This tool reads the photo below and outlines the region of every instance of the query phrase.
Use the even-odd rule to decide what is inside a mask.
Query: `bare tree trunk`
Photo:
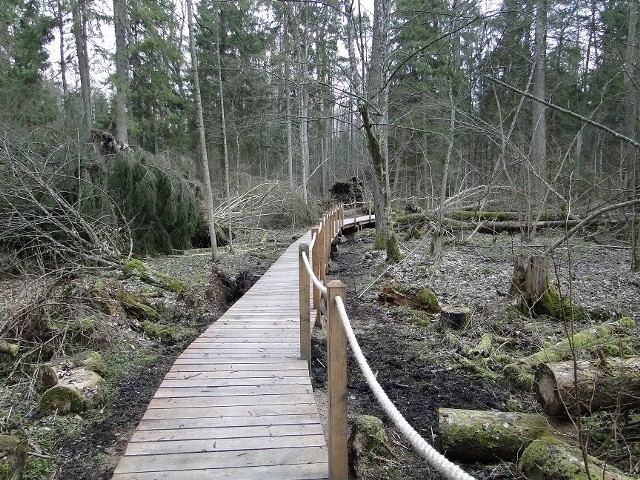
[[[128,144],[127,108],[126,104],[128,87],[128,81],[126,43],[127,19],[126,0],[113,0],[114,18],[114,23],[116,46],[115,59],[116,75],[115,115],[116,139],[124,145]]]
[[[205,202],[208,218],[208,225],[211,244],[212,261],[217,262],[219,258],[215,228],[215,219],[214,212],[213,195],[209,170],[209,164],[206,145],[206,140],[203,117],[203,113],[199,79],[198,72],[198,63],[193,24],[194,24],[193,15],[192,0],[187,0],[187,10],[192,77],[194,92],[196,111],[196,127],[198,131],[198,145],[203,165],[203,179],[205,190]]]
[[[62,1],[58,0],[58,10],[57,10],[59,34],[59,42],[60,62],[61,76],[63,95],[63,101],[66,108],[67,97],[69,92],[67,78],[67,72],[65,56],[64,22],[63,10]]]
[[[391,211],[388,160],[385,156],[385,150],[388,150],[387,131],[384,125],[376,130],[370,119],[369,108],[365,105],[361,105],[359,109],[362,117],[372,161],[374,186],[373,190],[376,216],[376,237],[375,248],[386,248],[388,260],[399,261],[400,254],[396,238],[392,231],[390,219]],[[384,72],[386,59],[391,2],[387,0],[374,0],[373,32],[370,61],[367,76],[367,95],[371,102],[380,112],[384,123],[386,106],[384,104],[388,99],[386,92],[387,88],[384,78]]]
[[[221,43],[221,36],[220,32],[221,26],[221,17],[218,9],[218,29],[217,33],[218,39],[218,45],[216,45],[216,49],[218,68],[218,85],[220,100],[221,125],[223,148],[223,155],[225,182],[225,191],[227,202],[228,242],[229,248],[229,252],[233,254],[233,244],[231,223],[232,217],[230,183],[230,171],[227,136],[224,97],[223,80],[222,76]]]
[[[532,104],[532,130],[531,153],[532,163],[539,177],[532,182],[532,196],[531,201],[535,204],[543,198],[545,187],[544,181],[547,177],[546,159],[547,139],[546,116],[546,107],[537,101]],[[546,56],[547,5],[547,0],[536,0],[534,28],[535,34],[535,47],[533,75],[531,89],[533,95],[538,98],[546,99],[546,76],[545,72]]]
[[[287,149],[287,165],[288,183],[290,188],[293,189],[294,185],[293,166],[293,136],[292,127],[291,104],[291,93],[290,89],[291,77],[291,67],[289,58],[290,52],[290,43],[289,39],[290,31],[290,17],[287,12],[283,17],[283,23],[285,26],[284,38],[285,76],[286,113],[286,127]]]
[[[638,53],[637,28],[637,16],[638,2],[634,0],[629,2],[627,47],[625,53],[625,74],[624,81],[626,93],[625,112],[625,135],[629,138],[636,140],[637,136],[638,101],[638,89],[636,85]],[[635,199],[638,193],[637,162],[637,149],[634,145],[626,144],[625,153],[626,188],[630,199]],[[634,271],[640,269],[639,232],[637,209],[634,204],[631,226],[631,238],[632,250],[631,267]]]
[[[87,42],[85,0],[72,0],[72,12],[76,49],[78,60],[78,65],[81,87],[81,95],[83,111],[83,122],[85,131],[84,136],[85,140],[89,140],[92,129],[92,109],[89,58],[88,57]]]

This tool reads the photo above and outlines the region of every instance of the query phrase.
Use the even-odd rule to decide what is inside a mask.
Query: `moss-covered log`
[[[536,371],[535,386],[536,395],[545,412],[549,415],[572,415],[577,413],[579,405],[581,413],[590,413],[603,410],[626,410],[640,406],[640,356],[627,359],[608,358],[603,361],[580,361],[575,364],[571,361],[541,364]],[[574,374],[574,366],[577,374]]]
[[[635,478],[627,475],[592,456],[587,456],[588,462],[589,476],[585,468],[582,453],[579,448],[573,447],[551,437],[543,437],[532,442],[524,451],[518,463],[519,468],[529,480],[631,480]]]
[[[134,258],[127,261],[121,267],[125,277],[137,276],[141,281],[148,284],[174,293],[180,293],[185,289],[185,283],[160,272],[155,271],[150,268],[142,261]]]
[[[546,435],[561,435],[570,434],[573,428],[571,423],[548,418],[538,414],[439,408],[438,412],[440,440],[440,449],[449,458],[455,459],[469,463],[473,462],[492,463],[498,460],[511,461],[518,457],[527,446],[534,440]]]
[[[95,373],[81,368],[66,372],[66,375],[59,379],[57,384],[44,392],[39,401],[38,411],[40,415],[46,415],[52,413],[56,413],[62,415],[72,413],[79,413],[83,411],[94,407],[100,404],[104,400],[106,393],[106,385],[104,379]]]
[[[504,370],[505,376],[516,383],[519,387],[528,390],[533,387],[535,371],[540,363],[557,362],[571,358],[571,346],[567,338],[555,344],[547,347],[531,355],[506,366]],[[635,322],[628,317],[624,317],[616,322],[607,323],[583,330],[573,335],[573,346],[575,350],[579,350],[592,347],[599,344],[615,343],[609,338],[615,334],[622,333],[635,326]]]
[[[0,435],[0,480],[19,480],[22,476],[22,472],[27,459],[28,443],[26,439],[21,439],[14,436],[4,435]]]

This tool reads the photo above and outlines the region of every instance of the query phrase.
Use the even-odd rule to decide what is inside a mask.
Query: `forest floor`
[[[532,319],[519,315],[515,309],[516,301],[508,296],[515,255],[539,253],[562,232],[544,232],[535,239],[535,244],[525,242],[518,236],[477,234],[468,242],[457,241],[454,237],[446,238],[434,256],[428,254],[431,238],[406,240],[401,243],[405,259],[397,265],[386,264],[383,253],[372,250],[374,230],[365,229],[346,238],[332,255],[336,268],[329,274],[343,281],[347,288],[346,309],[362,350],[383,389],[411,425],[428,441],[438,446],[438,407],[485,410],[541,412],[533,393],[520,390],[501,376],[505,359],[526,356],[565,338],[563,322],[552,318]],[[585,237],[572,239],[572,249],[558,248],[551,266],[553,279],[561,284],[561,293],[594,313],[575,324],[576,331],[598,323],[605,317],[631,316],[640,322],[640,274],[629,272],[630,251],[614,238],[598,238],[598,243]],[[348,369],[348,407],[350,422],[360,413],[383,418],[394,454],[368,469],[366,474],[369,479],[425,479],[441,477],[413,454],[408,443],[387,420],[350,355]],[[442,304],[467,307],[472,311],[471,325],[465,330],[440,329],[437,315],[381,302],[377,296],[386,282],[396,282],[408,288],[431,287]],[[627,430],[605,448],[607,460],[629,474],[640,461],[639,427],[633,431]],[[315,330],[313,367],[314,389],[322,406],[326,386],[326,341],[323,330]],[[497,462],[490,465],[464,465],[464,469],[479,479],[524,478],[515,463]],[[589,432],[590,451],[595,451],[612,430],[609,416],[604,414],[585,419],[585,430]],[[512,341],[491,345],[490,352],[474,357],[473,350],[486,332]],[[640,354],[640,344],[636,339],[624,354]],[[637,327],[630,337],[638,339]]]
[[[514,313],[514,299],[507,297],[515,255],[540,252],[557,232],[540,234],[533,245],[524,243],[517,235],[476,235],[468,243],[447,237],[434,255],[427,255],[430,237],[401,241],[405,260],[395,265],[386,264],[383,253],[372,250],[373,230],[366,229],[346,237],[332,255],[336,265],[330,276],[341,279],[347,286],[347,312],[364,353],[383,388],[403,415],[425,439],[438,443],[437,407],[534,412],[541,410],[531,392],[523,392],[500,377],[504,365],[494,358],[518,358],[564,338],[564,325],[554,318],[530,319]],[[220,274],[212,274],[207,251],[192,251],[184,255],[146,259],[152,268],[188,283],[188,293],[178,296],[155,292],[152,301],[187,333],[178,337],[151,338],[130,327],[123,333],[111,333],[121,340],[104,347],[103,354],[108,371],[109,395],[104,407],[81,415],[33,417],[34,398],[18,402],[6,386],[0,389],[0,433],[18,433],[29,436],[31,457],[24,479],[57,479],[96,480],[109,479],[153,393],[178,354],[228,306],[217,294]],[[629,273],[629,250],[614,238],[594,239],[576,238],[571,249],[558,249],[552,268],[564,295],[597,313],[575,325],[577,330],[599,322],[605,316],[631,315],[640,322],[640,275]],[[352,358],[349,359],[349,414],[351,423],[357,414],[376,415],[384,420],[393,454],[360,479],[423,479],[441,478],[411,452],[409,445],[389,422],[377,404]],[[300,232],[290,231],[256,233],[238,242],[235,255],[224,255],[218,267],[229,278],[242,278],[247,287],[253,276],[260,276]],[[471,326],[462,331],[441,330],[436,315],[383,303],[377,298],[383,284],[393,279],[408,287],[430,286],[442,304],[470,307],[472,313]],[[640,460],[640,431],[626,429],[608,449],[608,460],[628,471]],[[313,382],[321,412],[325,409],[326,367],[325,329],[315,329],[313,347]],[[464,465],[465,470],[480,479],[523,478],[514,463],[498,462],[491,465]],[[507,343],[492,345],[490,356],[472,358],[478,369],[463,360],[485,333],[513,340]],[[612,428],[606,417],[601,415],[587,421],[594,450]],[[130,279],[124,282],[128,290],[143,291],[149,286]],[[20,289],[20,284],[3,282],[2,290]],[[631,353],[640,355],[640,344],[634,342]]]

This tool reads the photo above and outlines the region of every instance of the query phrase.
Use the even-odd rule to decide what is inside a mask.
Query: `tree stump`
[[[521,255],[516,257],[514,264],[514,270],[511,281],[510,294],[519,296],[519,310],[525,315],[535,316],[544,315],[560,319],[565,319],[571,317],[575,318],[585,315],[584,309],[572,304],[568,299],[562,299],[558,290],[550,281],[549,266],[549,258],[545,256],[534,256],[526,257]]]
[[[4,480],[19,480],[22,476],[22,472],[27,459],[28,445],[27,441],[14,436],[4,435],[0,435],[0,478]]]
[[[446,305],[441,307],[440,316],[440,326],[444,328],[462,329],[467,327],[470,321],[471,314],[471,310],[466,307],[448,306]]]
[[[588,361],[577,361],[577,375],[574,375],[574,361],[541,364],[536,371],[535,382],[535,389],[537,398],[547,415],[557,416],[572,415],[576,413],[579,405],[581,413],[590,413],[603,410],[613,410],[619,408],[626,410],[640,405],[640,357],[634,357],[627,359],[609,358],[602,362],[596,363]]]
[[[82,368],[78,368],[70,371],[63,377],[59,379],[57,384],[44,392],[39,401],[38,411],[40,415],[44,415],[56,412],[61,415],[72,413],[78,413],[98,405],[103,401],[106,395],[106,385],[104,379],[95,373]]]

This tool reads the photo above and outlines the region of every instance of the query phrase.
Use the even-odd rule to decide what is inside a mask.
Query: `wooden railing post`
[[[325,214],[324,221],[324,230],[326,230],[326,233],[323,238],[324,242],[323,249],[323,258],[322,275],[321,280],[326,284],[326,274],[327,272],[329,259],[331,242],[330,221],[330,217]]]
[[[368,207],[368,215],[369,217],[368,220],[370,224],[372,217],[372,204],[371,200],[369,200]]]
[[[342,229],[344,225],[344,210],[345,212],[344,204],[342,203],[340,204],[339,215],[339,231],[340,235],[342,233]]]
[[[315,235],[315,240],[313,248],[311,252],[311,259],[312,269],[315,275],[319,278],[320,264],[320,255],[321,243],[319,231],[319,227],[314,227],[311,229],[312,235]],[[313,292],[313,309],[319,309],[320,303],[320,291],[314,287]]]
[[[328,399],[328,434],[329,480],[344,480],[348,478],[347,422],[347,342],[346,335],[341,322],[335,300],[338,295],[342,298],[343,304],[346,300],[346,287],[340,280],[333,280],[327,283],[327,306],[328,318],[327,341]]]
[[[300,355],[302,359],[306,360],[310,366],[311,350],[310,315],[310,278],[303,261],[303,253],[309,258],[309,244],[299,244],[299,298],[300,320]]]

